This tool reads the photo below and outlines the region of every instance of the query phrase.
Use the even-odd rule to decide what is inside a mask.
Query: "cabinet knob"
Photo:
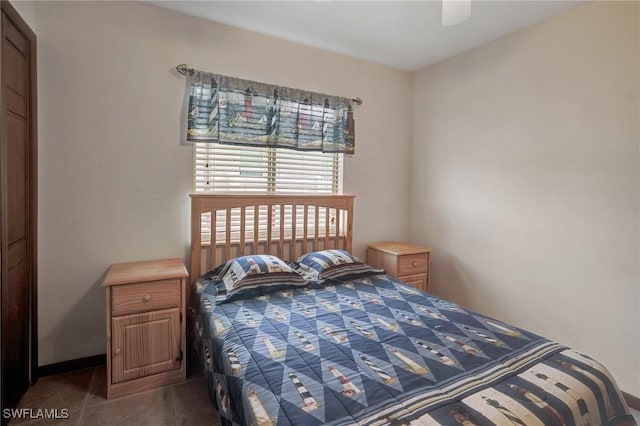
[[[121,348],[117,348],[114,350],[114,354],[116,355],[119,355],[121,352]]]
[[[418,262],[417,261],[413,261],[412,264],[413,267],[417,267],[418,266]]]
[[[151,300],[151,295],[149,294],[145,295],[143,298],[143,302],[147,302]]]

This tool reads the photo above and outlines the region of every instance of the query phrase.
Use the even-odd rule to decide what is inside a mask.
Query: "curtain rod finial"
[[[188,68],[187,64],[180,64],[176,66],[176,70],[181,74],[187,76],[185,75],[193,76],[194,72],[194,69],[190,68]]]
[[[352,101],[358,105],[362,105],[363,104],[363,100],[361,98],[357,97],[355,98],[353,98]]]

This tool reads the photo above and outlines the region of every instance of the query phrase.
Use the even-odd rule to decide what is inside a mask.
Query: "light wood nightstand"
[[[421,290],[429,292],[430,274],[430,258],[431,250],[428,248],[408,243],[396,242],[377,242],[368,245],[366,259],[368,264],[376,268],[382,268],[386,270],[389,275]]]
[[[115,264],[110,267],[103,283],[106,289],[107,349],[107,399],[119,397],[155,387],[179,382],[185,380],[185,361],[184,357],[186,340],[185,314],[186,286],[188,273],[181,259],[161,260]]]

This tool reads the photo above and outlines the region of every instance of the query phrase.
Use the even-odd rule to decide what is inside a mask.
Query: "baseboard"
[[[631,394],[622,391],[622,394],[628,406],[638,411],[640,411],[640,398]]]
[[[77,370],[94,367],[106,364],[106,353],[97,355],[50,364],[38,367],[38,377],[41,378],[47,376],[65,373]]]

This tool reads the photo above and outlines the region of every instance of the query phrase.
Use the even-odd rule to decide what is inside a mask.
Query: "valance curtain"
[[[300,150],[329,152],[354,153],[355,142],[353,109],[349,99],[267,84],[209,73],[196,70],[191,78],[189,98],[187,140],[195,142],[214,142],[239,145],[280,147]]]

